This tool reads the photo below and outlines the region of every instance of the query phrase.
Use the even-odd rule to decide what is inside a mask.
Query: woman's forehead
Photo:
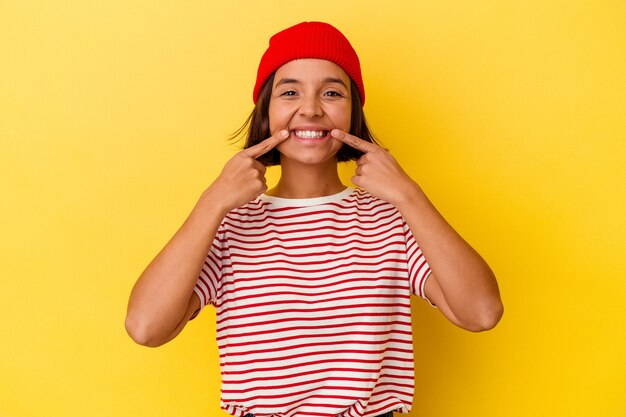
[[[344,81],[346,85],[350,84],[349,77],[345,71],[338,65],[331,61],[320,59],[306,58],[291,61],[281,66],[276,72],[274,83],[278,83],[281,79],[286,78],[293,79],[298,81],[317,80],[323,80],[329,78],[338,78]]]

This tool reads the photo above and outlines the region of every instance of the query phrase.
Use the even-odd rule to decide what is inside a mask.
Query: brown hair
[[[272,73],[261,89],[259,95],[256,105],[241,127],[232,134],[231,139],[236,139],[245,134],[246,140],[243,149],[248,148],[266,139],[271,135],[269,127],[269,105],[271,96],[274,77],[275,73]],[[350,134],[372,143],[379,144],[368,128],[362,106],[358,89],[355,83],[351,79],[350,86],[350,90],[352,99],[351,112]],[[345,144],[337,153],[338,163],[357,159],[364,153]],[[280,165],[280,152],[275,148],[265,154],[257,158],[257,160],[267,166]]]

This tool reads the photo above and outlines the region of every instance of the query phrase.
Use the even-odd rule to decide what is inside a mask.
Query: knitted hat
[[[337,29],[330,24],[319,22],[303,22],[277,33],[270,38],[269,45],[262,58],[259,65],[256,82],[253,93],[253,100],[256,105],[261,88],[273,72],[286,63],[296,59],[311,58],[325,59],[335,63],[342,68],[355,83],[358,88],[362,105],[365,101],[365,95],[358,56],[346,37]]]

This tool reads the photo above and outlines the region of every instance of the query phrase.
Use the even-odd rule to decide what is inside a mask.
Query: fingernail
[[[334,129],[331,131],[331,135],[335,137],[339,137],[340,135],[340,131],[338,129]]]
[[[286,130],[282,130],[280,133],[280,135],[282,138],[286,138],[289,134],[290,133]]]

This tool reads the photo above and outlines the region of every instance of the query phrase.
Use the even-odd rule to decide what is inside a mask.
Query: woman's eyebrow
[[[328,77],[323,80],[324,83],[338,83],[342,85],[346,88],[348,88],[346,84],[343,80],[339,78]]]
[[[277,87],[283,84],[289,84],[298,83],[300,82],[296,79],[290,78],[283,78],[276,84],[276,88]]]

